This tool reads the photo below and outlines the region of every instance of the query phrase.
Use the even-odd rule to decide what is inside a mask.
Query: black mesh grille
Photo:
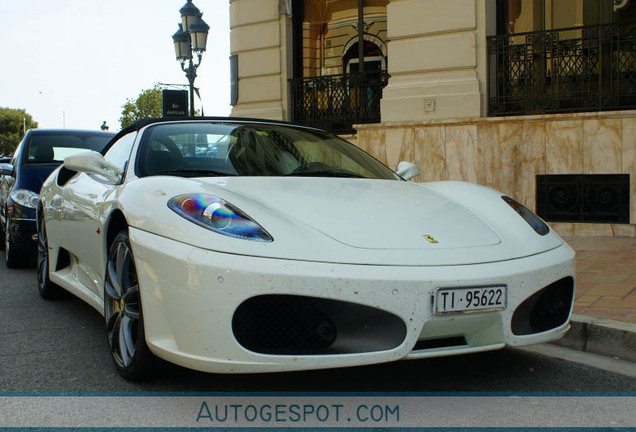
[[[406,325],[398,316],[374,307],[338,300],[289,295],[262,295],[245,300],[234,313],[232,325],[235,338],[242,346],[251,351],[266,354],[293,355],[316,355],[371,352],[393,349],[403,343],[406,336]]]
[[[233,328],[236,339],[246,348],[256,352],[267,353],[286,353],[291,352],[309,354],[323,351],[333,343],[336,337],[336,327],[327,316],[310,298],[290,296],[261,296],[247,300],[237,310],[233,319]]]

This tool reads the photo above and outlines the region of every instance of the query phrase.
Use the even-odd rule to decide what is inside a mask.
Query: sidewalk
[[[604,237],[565,237],[564,239],[576,252],[576,292],[574,313],[578,314],[627,322],[636,323],[636,238],[620,237],[616,238]]]
[[[636,238],[618,237],[564,237],[564,240],[574,248],[577,254],[576,261],[576,290],[572,328],[558,344],[580,350],[606,355],[636,362]]]

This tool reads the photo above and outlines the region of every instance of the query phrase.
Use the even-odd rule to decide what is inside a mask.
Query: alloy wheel
[[[43,216],[39,213],[37,221],[37,231],[38,235],[37,246],[37,273],[40,292],[46,286],[48,275],[49,266],[48,259],[48,247],[46,235],[46,230],[43,219]]]
[[[10,222],[7,215],[5,227],[5,239],[4,243],[5,253],[5,258],[8,262],[9,259],[10,249],[10,236],[9,232],[10,226]]]
[[[8,268],[17,268],[24,264],[22,261],[23,257],[22,253],[16,248],[11,238],[11,221],[7,215],[5,227],[5,263]]]
[[[128,242],[127,236],[122,234],[117,236],[110,250],[107,266],[105,282],[105,315],[107,326],[107,335],[113,358],[119,368],[128,368],[134,360],[139,341],[141,321],[141,313],[139,289],[136,270],[131,249]]]
[[[40,296],[49,300],[54,299],[61,295],[63,291],[59,286],[51,281],[49,276],[50,262],[50,257],[48,253],[48,240],[44,216],[42,211],[38,211],[37,222],[37,232],[38,236],[37,243],[37,267],[38,289]]]

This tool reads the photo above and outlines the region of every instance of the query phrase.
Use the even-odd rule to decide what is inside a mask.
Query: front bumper
[[[131,227],[130,234],[140,283],[147,343],[155,354],[171,362],[197,370],[222,373],[243,373],[328,368],[380,363],[407,358],[421,358],[498,349],[508,345],[523,345],[539,343],[559,338],[567,331],[573,296],[567,302],[565,320],[549,330],[519,335],[512,332],[513,314],[520,304],[544,288],[563,279],[574,281],[574,252],[566,244],[547,252],[521,259],[477,265],[425,267],[371,266],[295,261],[226,254],[200,249]],[[317,304],[345,305],[345,314],[357,310],[370,314],[369,328],[374,328],[373,317],[386,316],[393,328],[389,337],[378,333],[378,338],[387,341],[384,345],[373,345],[373,336],[367,338],[369,348],[316,351],[255,352],[244,347],[236,338],[236,310],[248,300],[264,295],[273,297],[318,299]],[[437,287],[480,286],[505,284],[508,288],[508,305],[504,311],[436,316],[433,311],[433,292]],[[361,328],[359,320],[353,320],[352,328]]]
[[[10,225],[9,229],[11,238],[18,253],[23,254],[30,254],[36,252],[37,241],[35,236],[37,232],[37,224],[35,219],[27,218],[12,218],[10,221]]]

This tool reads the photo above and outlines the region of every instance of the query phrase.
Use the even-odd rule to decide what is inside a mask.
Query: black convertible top
[[[255,122],[259,123],[284,125],[312,129],[316,129],[313,128],[284,121],[258,118],[232,117],[195,117],[188,116],[184,117],[175,117],[153,118],[149,118],[138,121],[118,132],[103,149],[102,153],[104,153],[110,148],[112,144],[122,136],[134,131],[137,131],[151,124],[181,121],[204,121],[227,122],[233,123],[242,122]]]

